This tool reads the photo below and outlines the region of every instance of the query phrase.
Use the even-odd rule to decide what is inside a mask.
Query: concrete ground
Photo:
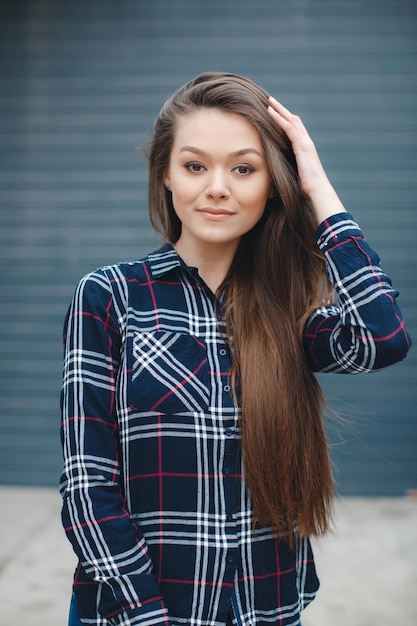
[[[343,498],[336,508],[335,532],[315,543],[316,562],[321,580],[321,589],[316,600],[304,613],[303,626],[417,626],[417,498],[373,499]],[[60,499],[56,490],[37,488],[14,488],[0,485],[0,626],[66,626],[72,574],[75,558],[60,526]]]

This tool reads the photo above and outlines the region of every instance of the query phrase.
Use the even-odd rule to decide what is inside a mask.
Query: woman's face
[[[181,236],[176,244],[179,253],[183,250],[201,252],[205,249],[223,251],[234,254],[241,237],[261,219],[272,186],[271,179],[261,140],[257,131],[243,116],[215,108],[202,108],[179,118],[167,172],[163,183],[171,190],[174,209],[182,224]]]

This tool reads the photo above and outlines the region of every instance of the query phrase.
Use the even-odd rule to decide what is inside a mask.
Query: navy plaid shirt
[[[213,308],[213,297],[194,269],[186,266],[169,243],[144,260],[102,268],[84,278],[78,286],[66,322],[62,434],[65,464],[61,482],[64,527],[79,559],[74,585],[80,616],[90,625],[148,625],[205,626],[226,623],[232,600],[240,625],[298,626],[302,609],[314,598],[318,585],[309,539],[299,539],[294,551],[276,538],[270,527],[253,530],[251,502],[243,479],[238,416],[230,390],[231,360]],[[312,370],[359,373],[383,367],[404,358],[410,344],[389,278],[382,273],[377,255],[368,247],[359,228],[348,214],[340,214],[323,223],[318,230],[318,244],[325,253],[329,278],[338,292],[339,307],[324,307],[316,311],[305,328],[305,348]]]

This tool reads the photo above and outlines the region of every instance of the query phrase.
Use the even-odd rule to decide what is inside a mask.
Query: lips
[[[209,220],[216,221],[222,221],[227,219],[233,216],[234,212],[227,209],[221,208],[204,207],[196,211],[203,217]]]

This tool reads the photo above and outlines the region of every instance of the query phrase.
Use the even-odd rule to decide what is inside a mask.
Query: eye
[[[203,172],[204,167],[201,163],[197,162],[190,162],[185,164],[185,168],[191,172],[194,173],[200,173],[202,170]]]
[[[248,175],[254,171],[254,169],[252,166],[245,164],[240,164],[234,168],[234,171],[238,174],[242,176]]]

